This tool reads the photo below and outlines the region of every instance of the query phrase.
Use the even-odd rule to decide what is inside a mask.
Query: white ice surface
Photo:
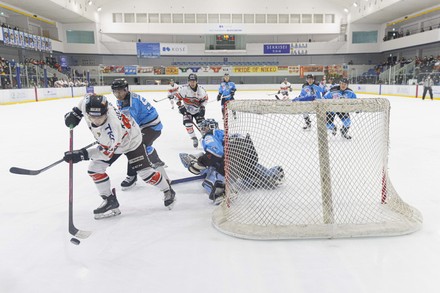
[[[92,212],[101,202],[93,183],[87,174],[87,162],[74,165],[74,224],[80,229],[93,231],[92,235],[78,246],[71,245],[67,231],[68,201],[68,168],[65,162],[37,176],[22,176],[8,173],[11,166],[39,169],[61,158],[69,143],[69,132],[63,121],[64,114],[77,104],[78,98],[4,106],[0,106],[0,133],[1,137],[0,162],[0,293],[54,292],[155,292],[253,293],[322,292],[400,292],[440,292],[440,173],[440,101],[387,97],[391,102],[390,150],[389,171],[394,187],[403,199],[420,210],[425,218],[422,230],[407,236],[358,239],[283,241],[255,241],[238,239],[222,234],[211,226],[211,213],[214,207],[205,194],[200,181],[175,186],[178,200],[173,210],[169,211],[163,206],[162,195],[158,190],[141,182],[132,190],[122,192],[118,186],[125,176],[126,158],[122,156],[108,171],[121,205],[121,217],[94,221]],[[173,179],[192,175],[179,163],[178,152],[195,152],[177,110],[171,110],[169,101],[155,103],[164,124],[163,135],[154,143],[160,156],[168,165],[167,172]],[[93,138],[84,122],[75,128],[74,148],[79,148],[92,142]],[[206,117],[221,120],[220,106],[218,102],[208,103]],[[274,98],[263,92],[237,92],[237,98]],[[164,92],[141,94],[150,99],[164,97]],[[211,99],[215,99],[216,93],[209,92]]]

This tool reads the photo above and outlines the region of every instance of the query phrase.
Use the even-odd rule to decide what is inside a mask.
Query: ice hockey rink
[[[120,191],[119,183],[125,178],[126,158],[122,157],[107,171],[116,189],[122,214],[114,218],[94,220],[92,211],[102,202],[87,172],[87,161],[74,164],[74,224],[80,229],[93,231],[92,235],[78,246],[71,244],[68,229],[68,165],[64,163],[36,176],[22,176],[9,173],[10,166],[39,169],[61,158],[69,146],[69,132],[64,124],[63,115],[79,102],[78,98],[2,106],[0,108],[2,142],[0,156],[1,163],[0,246],[0,293],[44,292],[250,292],[400,292],[440,292],[440,212],[440,183],[438,179],[440,135],[438,131],[440,103],[436,101],[399,97],[384,97],[391,101],[389,172],[393,184],[401,198],[421,211],[425,220],[422,229],[408,236],[343,239],[257,241],[234,238],[218,231],[211,225],[211,215],[214,207],[198,181],[176,185],[177,201],[172,212],[164,207],[160,191],[139,181],[136,187],[128,191]],[[178,156],[180,152],[194,153],[202,149],[195,150],[181,122],[181,116],[166,100],[153,105],[158,109],[164,125],[162,136],[154,143],[159,153],[168,166],[167,171],[172,179],[192,176],[181,164]],[[93,142],[93,137],[83,121],[74,131],[74,147],[79,148]],[[237,99],[271,99],[267,92],[238,92]],[[220,106],[218,102],[209,102],[206,117],[221,120]],[[148,99],[165,97],[165,92],[143,92]],[[209,92],[210,98],[215,99],[215,92]],[[359,99],[373,96],[359,95]],[[108,94],[109,99],[114,102],[115,98]]]

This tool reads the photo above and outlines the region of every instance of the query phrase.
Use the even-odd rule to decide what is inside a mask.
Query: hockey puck
[[[75,245],[79,245],[80,244],[80,240],[79,240],[75,238],[71,238],[70,241],[71,243]]]

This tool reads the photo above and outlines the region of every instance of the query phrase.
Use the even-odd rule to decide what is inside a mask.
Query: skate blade
[[[137,184],[135,183],[131,184],[133,185],[126,187],[122,187],[121,185],[121,190],[124,191],[131,189]]]
[[[121,213],[118,207],[114,209],[110,210],[104,213],[99,214],[95,214],[94,218],[97,220],[98,220],[111,217],[117,216],[121,214]]]
[[[217,197],[214,201],[213,199],[213,204],[216,206],[220,205],[224,200],[226,198],[223,196],[219,197]]]
[[[174,199],[174,201],[169,205],[165,207],[168,208],[170,210],[172,210],[176,201],[176,199]]]

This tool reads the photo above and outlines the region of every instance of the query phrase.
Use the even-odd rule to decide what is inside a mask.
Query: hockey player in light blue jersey
[[[219,92],[217,97],[217,101],[221,101],[221,108],[223,119],[225,110],[224,107],[225,103],[231,100],[234,100],[234,96],[236,91],[236,87],[234,82],[230,81],[230,78],[229,73],[225,73],[223,79],[223,83],[222,81],[219,88]]]
[[[348,136],[348,131],[351,125],[350,113],[334,112],[329,112],[326,117],[327,123],[326,125],[328,129],[332,130],[332,134],[336,136],[337,130],[337,126],[333,123],[336,115],[342,120],[343,125],[340,131],[343,138],[348,139],[352,138],[349,134]],[[324,99],[356,99],[357,97],[355,93],[349,88],[348,89],[349,82],[347,78],[342,78],[339,83],[339,85],[335,86],[328,92],[324,95]]]
[[[315,78],[312,74],[308,74],[306,78],[306,83],[303,84],[302,89],[298,97],[295,98],[291,101],[313,101],[316,99],[321,99],[322,97],[322,89],[316,84],[315,83]],[[311,120],[308,114],[304,112],[305,127],[304,125],[303,129],[307,130],[311,128]]]
[[[113,93],[117,99],[117,105],[119,109],[123,114],[131,116],[140,127],[142,132],[143,142],[147,151],[147,155],[152,167],[160,172],[168,182],[169,178],[164,168],[165,163],[160,159],[155,148],[152,146],[154,141],[161,135],[161,131],[163,127],[157,110],[143,97],[135,93],[129,91],[128,86],[128,82],[124,78],[120,79],[115,79],[111,86]],[[137,179],[136,173],[131,166],[129,161],[127,172],[127,177],[121,184],[122,190],[126,190],[134,186]]]
[[[183,164],[190,172],[196,175],[203,174],[207,175],[202,185],[209,195],[209,197],[215,204],[219,204],[223,199],[224,194],[225,176],[224,132],[225,131],[218,129],[218,123],[213,119],[207,119],[200,124],[200,129],[203,134],[203,139],[202,144],[205,152],[198,155],[191,155],[181,152],[180,157]],[[251,139],[249,135],[244,136],[239,134],[232,134],[228,140],[229,148],[234,150],[235,158],[233,163],[243,166],[242,171],[237,171],[230,175],[231,184],[236,184],[243,188],[257,188],[274,189],[283,182],[284,176],[284,171],[279,165],[271,168],[267,168],[258,163],[258,155]]]

